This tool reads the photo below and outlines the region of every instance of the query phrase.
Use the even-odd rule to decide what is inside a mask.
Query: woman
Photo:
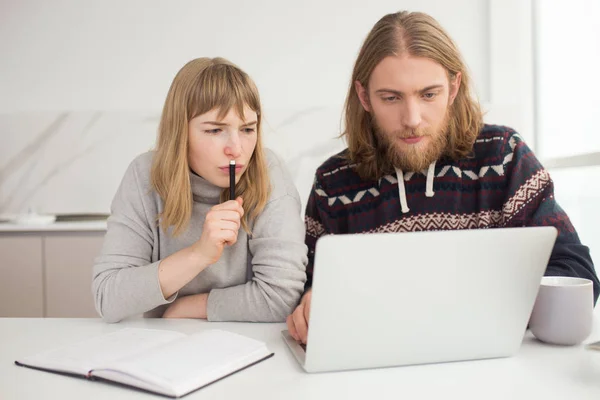
[[[97,310],[106,321],[114,322],[139,313],[149,316],[171,318],[206,318],[212,321],[283,321],[298,303],[306,279],[307,249],[304,243],[304,226],[300,218],[300,201],[298,193],[281,161],[273,153],[263,149],[261,134],[261,107],[257,88],[247,74],[225,59],[200,58],[187,63],[175,77],[166,99],[160,123],[156,149],[137,157],[130,165],[114,198],[102,253],[94,262],[93,291]],[[229,199],[229,163],[235,160],[235,199]]]

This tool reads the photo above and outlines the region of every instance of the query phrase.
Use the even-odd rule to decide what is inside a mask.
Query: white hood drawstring
[[[402,213],[406,213],[410,211],[408,207],[406,195],[406,191],[404,181],[404,176],[403,171],[399,168],[395,167],[395,169],[397,176],[399,195]],[[433,183],[435,175],[435,166],[436,162],[434,160],[429,166],[426,177],[426,191],[425,193],[426,197],[433,197],[435,193],[434,194],[433,187]]]
[[[404,176],[403,171],[399,168],[395,167],[395,168],[397,175],[397,181],[399,191],[399,195],[401,206],[401,211],[406,214],[409,210],[407,203],[405,186],[404,183]]]
[[[436,161],[433,161],[429,166],[426,178],[426,191],[425,193],[426,197],[434,197],[433,184],[435,173],[435,167]]]

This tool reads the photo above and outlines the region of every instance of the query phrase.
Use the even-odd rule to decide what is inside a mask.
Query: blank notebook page
[[[179,383],[187,383],[200,377],[211,375],[218,370],[225,369],[259,350],[266,348],[265,343],[229,332],[217,330],[210,330],[188,336],[183,339],[172,342],[132,359],[123,360],[107,365],[108,369],[125,372],[151,382],[162,384],[173,385]]]
[[[19,361],[25,364],[30,364],[42,367],[63,369],[67,369],[85,374],[91,369],[116,359],[138,353],[145,353],[154,347],[178,339],[187,337],[183,334],[173,331],[126,328],[113,333],[95,337],[79,342],[42,353],[38,355],[25,358]]]

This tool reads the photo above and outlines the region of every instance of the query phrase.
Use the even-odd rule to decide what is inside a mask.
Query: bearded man
[[[594,281],[594,303],[600,288],[588,247],[582,245],[568,217],[555,200],[552,179],[518,133],[508,127],[484,124],[481,109],[471,92],[469,74],[456,45],[436,20],[423,13],[399,12],[385,16],[377,22],[365,40],[355,63],[345,109],[345,137],[348,148],[325,161],[317,170],[305,213],[306,242],[310,252],[305,293],[299,305],[287,319],[288,330],[295,339],[306,343],[310,308],[312,276],[316,242],[321,236],[329,234],[401,232],[440,230],[478,229],[552,225],[558,229],[558,235],[545,275],[581,277]],[[469,257],[469,248],[464,247],[464,258]],[[398,254],[398,264],[402,263],[402,254]],[[369,267],[365,265],[364,273],[369,274]]]

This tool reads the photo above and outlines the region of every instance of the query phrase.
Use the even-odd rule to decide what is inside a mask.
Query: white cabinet
[[[80,233],[75,235],[67,233],[49,235],[44,238],[45,271],[46,283],[45,287],[46,293],[46,317],[97,317],[93,301],[91,289],[93,260],[99,255],[103,241],[103,235],[91,233]]]
[[[8,236],[0,236],[0,317],[42,317],[44,313],[43,262],[42,257],[42,237],[34,235],[19,234]]]
[[[94,307],[91,289],[93,262],[100,252],[105,232],[8,232],[0,233],[0,317],[98,317]]]

